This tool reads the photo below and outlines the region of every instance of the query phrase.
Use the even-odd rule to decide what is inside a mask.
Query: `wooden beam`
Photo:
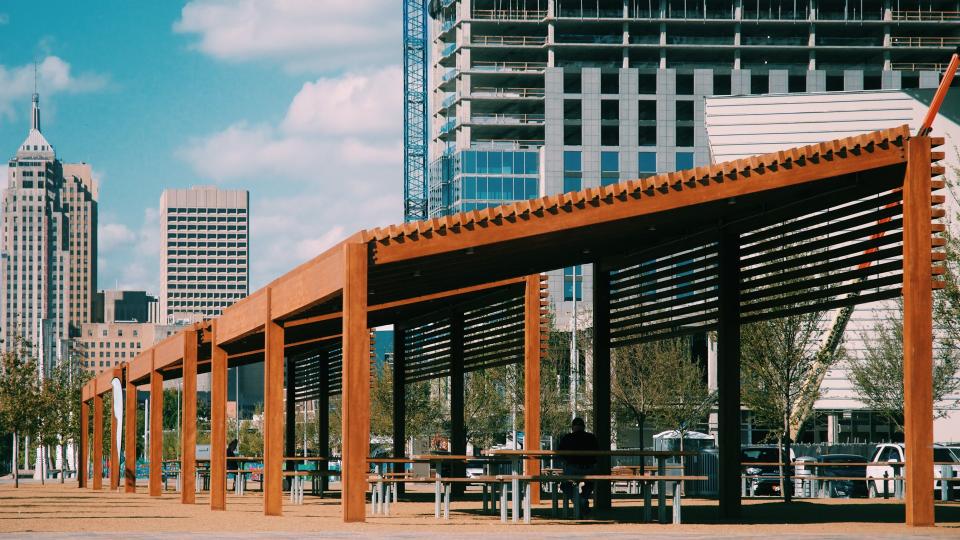
[[[452,218],[473,223],[460,226],[457,231],[448,229],[448,234],[375,241],[375,264],[380,265],[514,241],[526,240],[538,236],[644,216],[727,199],[735,198],[882,167],[905,163],[904,148],[891,143],[884,148],[878,145],[857,155],[849,153],[843,158],[833,153],[829,159],[820,152],[817,165],[811,162],[751,171],[749,177],[736,174],[733,168],[737,163],[721,164],[729,169],[719,183],[713,178],[710,185],[662,193],[656,190],[634,190],[623,199],[616,197],[596,199],[583,206],[552,207],[553,201],[546,198],[528,201],[543,208],[515,219],[496,222],[487,221],[481,225],[468,215],[460,214]],[[906,128],[897,128],[898,133],[906,132]]]
[[[934,526],[933,483],[933,405],[932,386],[933,360],[931,242],[931,145],[928,137],[912,137],[908,143],[908,164],[904,183],[903,296],[904,422],[906,493],[906,523],[910,526]]]
[[[85,398],[81,402],[79,461],[77,465],[78,479],[78,487],[83,488],[88,487],[88,464],[90,456],[90,439],[89,435],[90,423],[89,419],[90,413],[90,406]]]
[[[283,391],[284,377],[284,329],[271,318],[269,309],[272,291],[268,287],[261,315],[265,332],[264,345],[264,452],[264,514],[270,516],[282,516],[283,480],[284,418],[284,395]]]
[[[197,383],[198,339],[197,330],[193,328],[182,332],[183,338],[182,342],[183,348],[180,352],[183,361],[182,376],[182,382],[181,447],[181,504],[194,504],[196,496],[195,482],[196,472],[197,405]]]
[[[227,353],[218,343],[217,335],[217,322],[213,321],[213,337],[211,341],[211,447],[210,504],[211,510],[226,510],[226,436],[227,376]]]
[[[405,458],[406,440],[405,422],[406,418],[406,396],[405,371],[406,359],[404,346],[405,342],[405,328],[399,324],[395,324],[393,338],[393,391],[392,395],[393,401],[393,417],[392,421],[393,435],[393,457],[398,458]],[[400,493],[403,493],[402,484],[398,484],[397,488],[401,488]]]
[[[317,402],[318,448],[321,456],[329,458],[330,454],[329,444],[330,426],[329,403],[329,373],[328,369],[330,350],[325,350],[322,354],[320,362],[319,375],[320,388],[319,395]],[[324,475],[320,477],[321,486],[324,491],[328,488],[329,477]],[[328,463],[323,466],[328,469]]]
[[[110,491],[118,491],[120,483],[120,474],[119,459],[120,451],[117,439],[121,429],[114,414],[116,399],[122,399],[122,396],[116,395],[116,392],[111,391],[111,406],[108,412],[110,425],[110,446],[109,469],[109,481]],[[119,370],[113,369],[114,373]],[[113,388],[112,383],[109,387]]]
[[[533,275],[525,277],[524,313],[524,414],[525,448],[539,450],[540,446],[541,402],[540,398],[541,386],[541,336],[540,303],[540,275]],[[530,458],[525,461],[524,474],[536,476],[540,474],[540,459]],[[540,483],[534,483],[531,488],[531,503],[540,504]]]
[[[296,455],[296,431],[295,427],[296,419],[296,382],[297,363],[294,359],[287,357],[286,362],[285,410],[284,408],[285,416],[284,457],[292,457]],[[296,470],[297,461],[289,460],[285,464],[286,471],[292,471]]]
[[[741,502],[740,494],[740,340],[739,271],[740,267],[739,236],[735,231],[726,230],[721,234],[719,249],[719,295],[717,380],[718,384],[718,422],[717,426],[719,455],[719,481],[718,492],[720,518],[726,520],[739,518]]]
[[[93,458],[92,463],[93,471],[92,482],[94,490],[101,490],[103,486],[103,415],[104,411],[103,406],[103,397],[101,393],[96,393],[93,397]]]
[[[127,374],[125,392],[125,403],[124,464],[125,493],[136,493],[136,468],[137,414],[138,405],[137,400],[137,388]],[[129,363],[125,369],[129,374]]]
[[[149,439],[149,495],[155,497],[162,495],[163,421],[163,374],[159,370],[153,369],[150,376]]]
[[[454,309],[450,315],[450,346],[449,351],[450,373],[449,377],[450,411],[450,453],[456,455],[466,455],[465,398],[464,353],[464,314],[458,309]],[[465,463],[454,463],[450,464],[453,476],[462,477],[466,475]],[[464,485],[453,486],[454,495],[461,495]]]
[[[369,331],[367,325],[367,313],[368,253],[366,244],[348,243],[344,245],[343,339],[342,382],[342,467],[343,471],[341,500],[344,522],[365,522],[365,500],[370,431],[370,370]]]
[[[593,384],[592,388],[593,408],[593,429],[599,443],[599,450],[610,450],[612,441],[611,422],[611,398],[610,393],[611,373],[610,350],[610,284],[611,274],[609,270],[603,270],[600,264],[594,264],[593,311],[594,326],[593,333]],[[597,509],[609,510],[611,506],[611,492],[609,483],[599,482],[595,489],[595,503]],[[596,467],[597,474],[610,474],[610,456],[603,456],[598,459]]]

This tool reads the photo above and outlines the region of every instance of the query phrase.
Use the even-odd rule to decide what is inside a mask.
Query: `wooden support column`
[[[153,368],[150,374],[149,449],[149,496],[158,496],[162,495],[162,472],[163,424],[163,374]],[[151,362],[153,362],[152,353],[151,351]]]
[[[137,389],[130,377],[130,364],[126,364],[126,379],[124,402],[125,406],[124,419],[125,417],[124,436],[124,484],[126,493],[136,493],[136,468],[137,414]]]
[[[88,465],[90,454],[90,441],[89,434],[90,424],[89,420],[90,412],[90,406],[86,400],[81,400],[81,407],[79,453],[79,459],[77,464],[78,480],[78,487],[83,488],[88,487]]]
[[[226,463],[226,434],[227,378],[227,366],[228,362],[226,351],[218,344],[217,329],[217,322],[214,320],[211,342],[211,408],[210,505],[211,510],[226,510],[226,472],[228,465],[237,465]]]
[[[109,485],[110,491],[119,491],[119,476],[120,472],[119,461],[120,451],[117,442],[117,437],[120,432],[121,427],[119,426],[113,413],[113,404],[118,399],[123,399],[115,392],[111,390],[111,407],[109,412],[110,430],[110,446],[109,469]]]
[[[532,275],[526,277],[525,286],[524,318],[524,413],[525,449],[540,449],[541,402],[540,398],[541,386],[541,360],[540,275]],[[530,458],[525,461],[525,475],[540,475],[540,459]],[[540,504],[540,483],[534,483],[531,487],[531,504]]]
[[[103,432],[104,428],[103,423],[103,398],[96,387],[93,399],[93,458],[92,463],[93,471],[92,482],[94,490],[101,490],[103,486]]]
[[[719,246],[719,316],[717,337],[718,357],[717,361],[718,413],[717,427],[719,458],[719,510],[721,519],[731,520],[739,517],[741,504],[740,475],[740,325],[739,279],[740,270],[739,235],[731,231],[722,231]]]
[[[932,344],[933,340],[932,319],[932,255],[931,142],[928,137],[912,137],[908,143],[908,163],[903,188],[903,305],[904,309],[903,334],[905,474],[906,478],[905,504],[907,526],[934,526],[933,481],[933,447]]]
[[[404,344],[405,340],[405,329],[400,325],[394,324],[393,347],[393,439],[394,445],[393,452],[394,458],[405,458],[406,440],[405,428],[406,412],[406,397],[405,372],[406,368]],[[403,492],[404,486],[401,482],[397,486],[399,494]]]
[[[368,251],[366,243],[346,243],[344,247],[344,275],[342,330],[343,355],[342,360],[342,469],[342,518],[344,522],[365,522],[365,506],[366,480],[368,468],[366,460],[369,453],[370,423],[370,338],[367,322],[368,292],[367,286],[368,272]]]
[[[450,409],[451,420],[450,435],[450,453],[454,455],[464,455],[466,451],[466,433],[464,412],[465,402],[464,351],[464,316],[462,312],[456,309],[451,312],[450,319]],[[464,477],[466,473],[465,463],[452,462],[450,468],[453,475],[457,477]],[[462,494],[463,484],[453,485],[456,494]]]
[[[184,330],[184,346],[182,364],[182,383],[183,393],[181,403],[181,504],[194,504],[196,496],[195,481],[196,474],[197,396],[197,368],[198,338],[196,329]]]
[[[600,450],[611,450],[611,397],[610,393],[611,375],[610,348],[610,272],[597,262],[594,267],[593,314],[593,385],[592,389],[594,413],[593,428],[599,443]],[[597,482],[595,500],[597,509],[609,510],[611,506],[611,497],[610,484],[606,482]],[[598,459],[596,470],[597,474],[610,474],[610,456],[603,456]]]
[[[318,447],[322,457],[330,458],[329,439],[330,427],[329,418],[329,362],[330,350],[328,349],[322,353],[322,364],[320,368],[319,379],[319,386],[320,390],[317,402],[318,442]],[[327,490],[328,486],[329,477],[325,475],[319,477],[323,492]],[[325,462],[325,467],[329,468],[329,462]]]
[[[286,359],[285,416],[285,426],[284,449],[285,457],[292,457],[296,455],[296,432],[295,428],[296,418],[295,382],[296,372],[296,360],[292,358]],[[288,460],[285,465],[286,471],[292,471],[296,470],[296,462],[292,460]]]
[[[268,288],[266,292],[266,311],[264,315],[265,338],[264,365],[264,515],[282,516],[283,480],[284,395],[283,391],[284,375],[284,329],[271,318],[270,311],[272,290]]]

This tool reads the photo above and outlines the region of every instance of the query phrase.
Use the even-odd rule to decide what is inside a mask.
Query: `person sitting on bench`
[[[231,459],[237,457],[237,451],[238,443],[237,439],[231,440],[226,449],[226,463],[227,469],[242,469],[242,465],[239,461]],[[239,479],[241,473],[234,473],[234,490],[236,490],[237,482]]]
[[[562,437],[557,448],[561,451],[590,451],[599,449],[598,440],[594,434],[585,430],[584,420],[578,417],[573,419],[571,426],[571,432]],[[597,460],[595,456],[566,456],[564,460],[563,475],[585,475],[593,473]],[[583,511],[589,511],[589,499],[593,490],[593,482],[584,482],[579,494]],[[560,487],[570,498],[576,489],[571,482],[564,482]]]

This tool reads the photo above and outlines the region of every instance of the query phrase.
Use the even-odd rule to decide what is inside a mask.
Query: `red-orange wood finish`
[[[210,506],[212,510],[226,510],[226,436],[227,372],[227,355],[225,350],[219,346],[216,335],[217,331],[217,324],[214,320],[213,327],[213,338],[211,342],[211,454],[210,491]]]
[[[931,148],[930,139],[926,137],[913,137],[908,144],[908,164],[903,190],[903,270],[904,424],[906,489],[905,498],[907,524],[913,526],[932,526],[934,522],[933,487],[933,398],[932,394],[933,352],[932,305]]]
[[[90,406],[87,400],[81,401],[80,436],[80,446],[79,461],[77,465],[78,479],[78,487],[85,488],[88,486],[88,464],[90,456],[89,424]]]
[[[126,380],[124,402],[125,407],[124,416],[124,489],[125,493],[136,493],[136,460],[137,422],[137,389],[129,377],[129,364],[126,365],[125,372]]]
[[[362,243],[346,243],[344,247],[345,274],[344,279],[342,333],[343,346],[342,367],[342,399],[345,406],[342,410],[343,477],[342,482],[342,517],[344,522],[361,522],[365,520],[366,481],[368,468],[366,460],[369,453],[370,421],[370,365],[370,344],[367,323],[367,302],[368,254],[367,245]]]
[[[181,504],[195,504],[196,492],[194,483],[196,474],[196,446],[197,424],[196,414],[197,406],[197,357],[198,349],[197,332],[194,328],[183,332],[182,370],[181,459]]]
[[[162,422],[163,400],[163,374],[154,368],[150,373],[149,436],[149,496],[158,496],[162,495],[162,449],[163,435]]]
[[[92,486],[94,490],[101,490],[103,486],[103,414],[104,410],[103,405],[103,396],[99,393],[95,393],[93,397],[93,452],[92,466],[93,470],[92,481]]]
[[[532,275],[525,278],[524,311],[524,423],[526,448],[539,449],[540,439],[541,411],[540,392],[541,352],[540,287],[540,275]],[[525,461],[525,475],[540,475],[540,459],[533,457]],[[539,484],[533,484],[531,491],[531,503],[540,504],[540,493]]]
[[[284,332],[283,327],[271,319],[269,310],[271,291],[268,287],[263,313],[265,334],[264,371],[264,514],[271,516],[282,516],[283,484],[282,472],[284,439]]]

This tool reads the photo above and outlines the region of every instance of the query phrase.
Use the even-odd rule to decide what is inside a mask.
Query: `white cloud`
[[[46,56],[37,66],[37,76],[39,89],[45,98],[60,93],[79,93],[96,91],[104,87],[108,79],[101,75],[90,73],[74,74],[71,65],[57,56]],[[29,96],[34,92],[34,64],[12,67],[0,65],[0,121],[5,117],[9,119],[17,118],[16,111],[21,109],[27,114],[29,105]]]
[[[251,187],[251,282],[254,287],[262,285],[361,229],[394,223],[402,219],[402,113],[399,68],[389,67],[374,72],[346,74],[338,78],[324,78],[305,84],[292,100],[284,118],[275,125],[238,122],[220,131],[192,140],[178,152],[199,175],[218,182]]]
[[[99,235],[98,271],[100,276],[113,276],[112,282],[105,280],[99,285],[101,288],[116,287],[127,290],[144,290],[154,294],[159,294],[159,264],[160,242],[159,211],[155,208],[147,208],[143,215],[143,220],[135,229],[123,224],[109,222],[100,226]]]
[[[174,32],[197,35],[196,48],[214,58],[231,61],[278,60],[289,70],[334,69],[357,65],[379,66],[394,61],[400,54],[402,23],[402,3],[392,0],[192,0],[183,7],[180,18],[173,26]]]
[[[381,70],[366,74],[349,73],[339,78],[321,78],[314,82],[306,82],[290,104],[282,126],[285,132],[305,134],[361,135],[396,134],[402,127],[402,70],[397,66],[390,66]]]
[[[100,250],[107,252],[131,242],[135,239],[135,234],[130,228],[123,224],[119,223],[100,223],[98,229],[98,246]]]

